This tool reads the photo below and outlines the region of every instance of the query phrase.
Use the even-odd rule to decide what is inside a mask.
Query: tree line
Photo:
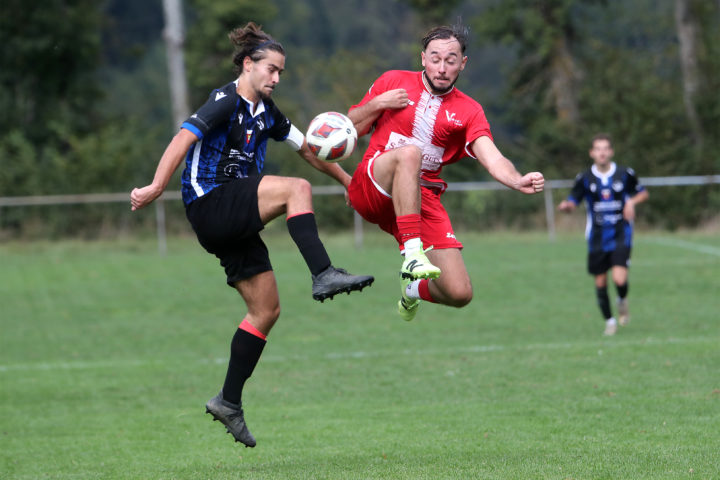
[[[589,139],[599,131],[613,135],[617,162],[634,167],[641,177],[718,174],[720,167],[720,2],[699,0],[613,2],[606,0],[445,0],[368,0],[356,2],[274,0],[261,3],[247,0],[185,0],[185,54],[192,110],[202,104],[211,90],[234,79],[228,31],[251,20],[263,25],[287,50],[286,70],[273,98],[301,130],[317,112],[329,110],[345,111],[360,99],[374,79],[386,69],[420,69],[420,38],[429,26],[463,21],[470,29],[469,60],[457,86],[483,104],[499,148],[524,171],[539,169],[549,178],[570,178],[589,165]],[[173,131],[162,33],[164,22],[161,2],[133,0],[23,2],[6,0],[0,20],[0,107],[0,196],[10,196],[125,191],[148,182]],[[659,227],[695,226],[714,217],[720,205],[718,188],[665,188],[645,207],[644,220]],[[89,207],[73,214],[61,209],[5,210],[0,227],[7,235],[23,235],[34,229],[63,235],[128,214],[123,210]],[[487,228],[501,224],[530,225],[541,209],[540,203],[494,194],[476,194],[453,202],[467,226]],[[330,183],[281,145],[269,145],[269,172],[305,176],[317,185]],[[447,181],[489,178],[474,162],[468,159],[445,170]],[[329,201],[318,207],[331,223],[346,227],[351,220],[340,204]],[[360,150],[344,166],[351,171],[361,155]]]

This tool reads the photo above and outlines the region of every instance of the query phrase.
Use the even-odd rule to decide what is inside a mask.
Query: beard
[[[427,75],[426,71],[423,71],[423,75],[427,83],[435,93],[436,92],[441,95],[446,93],[450,91],[454,86],[459,76],[454,79],[446,88],[440,88],[435,85]]]

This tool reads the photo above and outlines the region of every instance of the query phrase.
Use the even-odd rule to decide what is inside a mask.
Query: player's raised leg
[[[432,262],[440,267],[443,273],[436,279],[420,279],[412,281],[408,281],[403,284],[404,289],[398,304],[398,310],[401,317],[406,320],[412,320],[417,312],[419,299],[427,301],[460,308],[468,304],[472,300],[473,292],[471,281],[463,260],[460,250],[456,248],[439,249],[428,252]]]
[[[372,169],[372,180],[381,192],[391,197],[396,217],[397,226],[404,249],[405,258],[400,271],[402,278],[416,279],[421,278],[437,278],[441,271],[438,267],[432,264],[426,255],[420,236],[421,232],[421,219],[420,212],[421,202],[419,177],[422,160],[422,153],[420,149],[412,144],[387,151],[373,160]]]
[[[342,292],[350,293],[351,291],[360,290],[372,284],[374,277],[367,275],[353,275],[342,269],[333,267],[326,250],[320,239],[312,206],[312,189],[310,183],[304,179],[291,177],[264,176],[258,187],[258,200],[260,217],[264,224],[281,215],[286,214],[288,231],[296,244],[310,271],[313,282],[312,293],[314,299],[321,301]]]

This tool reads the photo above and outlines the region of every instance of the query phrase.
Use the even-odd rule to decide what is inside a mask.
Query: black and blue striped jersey
[[[253,112],[252,104],[237,93],[237,82],[231,82],[211,93],[205,104],[180,126],[192,132],[200,139],[189,150],[186,157],[186,167],[182,175],[182,194],[184,203],[188,204],[221,184],[237,179],[260,174],[264,166],[267,142],[269,138],[279,141],[285,140],[290,132],[291,123],[280,111],[270,99],[260,100]]]
[[[633,225],[623,218],[623,209],[628,198],[632,197],[644,190],[633,169],[616,165],[613,161],[607,173],[601,173],[594,165],[585,172],[578,174],[568,200],[577,204],[585,199],[587,210],[586,236],[590,252],[613,251],[622,246],[631,248]]]

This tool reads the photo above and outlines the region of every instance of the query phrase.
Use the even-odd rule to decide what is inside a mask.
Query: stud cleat
[[[420,300],[407,297],[406,290],[411,281],[410,279],[401,277],[401,297],[398,303],[398,313],[402,319],[409,322],[414,319],[420,304]]]
[[[412,279],[412,280],[424,278],[437,278],[441,275],[441,270],[430,262],[426,256],[425,253],[433,248],[431,245],[428,249],[422,250],[408,256],[407,254],[400,271],[400,274],[403,279]]]
[[[374,276],[360,276],[349,274],[345,269],[336,268],[331,265],[318,275],[312,277],[313,282],[312,293],[313,298],[323,303],[325,299],[332,299],[336,295],[344,292],[349,295],[352,291],[361,291],[363,288],[372,284],[374,280]]]
[[[221,391],[218,395],[210,399],[206,405],[206,412],[212,415],[214,421],[219,421],[224,424],[228,433],[232,434],[236,442],[241,442],[247,447],[255,447],[256,443],[255,439],[248,429],[244,419],[243,411],[240,404],[233,404],[223,399]]]

